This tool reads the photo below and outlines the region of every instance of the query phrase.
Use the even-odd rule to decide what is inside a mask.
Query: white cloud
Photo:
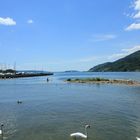
[[[136,18],[134,19],[140,18],[140,0],[135,0],[134,5],[135,14],[134,14],[133,18]]]
[[[134,53],[135,52],[139,50],[140,50],[140,45],[136,46],[135,46],[131,48],[126,49],[122,49],[122,51],[127,53],[128,54]]]
[[[138,13],[133,16],[133,18],[138,19],[136,18],[140,18],[140,10]]]
[[[16,25],[16,20],[15,22],[12,18],[6,17],[8,18],[4,18],[0,17],[0,23],[1,25],[12,26]]]
[[[117,59],[119,59],[124,57],[139,50],[140,50],[140,45],[136,46],[135,46],[131,48],[126,49],[122,49],[120,53],[117,53],[110,56],[108,56],[109,61],[110,60],[114,59],[112,60]]]
[[[112,34],[100,34],[98,35],[92,35],[92,38],[88,40],[92,42],[97,42],[104,41],[111,40],[116,38],[116,35]]]
[[[116,53],[118,54],[113,54],[107,57],[107,59],[113,61],[111,60],[116,60],[124,57],[128,55],[125,53]]]
[[[30,19],[26,22],[29,24],[31,24],[35,22],[31,19]]]
[[[140,23],[134,23],[130,25],[124,30],[128,31],[135,30],[140,30]]]
[[[134,4],[134,8],[135,10],[139,10],[140,12],[140,0],[135,0]]]
[[[131,18],[135,19],[134,23],[130,24],[125,30],[127,31],[138,30],[140,29],[140,20],[139,22],[140,18],[140,0],[134,0],[133,5],[133,7],[132,5],[134,12],[130,15],[132,15]]]

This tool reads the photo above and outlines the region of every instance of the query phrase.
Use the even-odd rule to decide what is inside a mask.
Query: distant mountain
[[[91,72],[116,72],[114,71],[118,72],[121,71],[119,72],[123,71],[121,72],[132,71],[140,71],[140,50],[127,56],[114,62],[109,62],[102,64],[96,66],[88,70]]]

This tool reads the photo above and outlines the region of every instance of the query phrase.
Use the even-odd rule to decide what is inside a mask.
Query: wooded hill
[[[98,65],[88,70],[91,72],[117,72],[121,71],[119,72],[130,71],[140,71],[140,50],[127,56],[118,60],[113,62],[109,62]]]

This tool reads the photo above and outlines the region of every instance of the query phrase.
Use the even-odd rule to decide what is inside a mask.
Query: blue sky
[[[17,69],[28,69],[56,71],[71,70],[86,70],[98,64],[109,61],[113,61],[125,56],[135,51],[140,50],[140,0],[35,0],[0,0],[1,5],[0,12],[0,64],[1,68],[12,67],[15,62]]]

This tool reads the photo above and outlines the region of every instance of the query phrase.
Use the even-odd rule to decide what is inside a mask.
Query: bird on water
[[[136,137],[137,140],[140,140],[140,138]]]
[[[3,140],[3,126],[5,125],[1,124],[0,127],[0,134],[2,138],[2,140]]]
[[[4,134],[3,133],[3,126],[5,125],[1,124],[0,127],[0,135]]]
[[[18,100],[17,103],[18,104],[22,104],[22,101]]]
[[[74,140],[81,139],[88,139],[88,133],[87,129],[90,128],[90,125],[85,125],[85,134],[78,132],[70,134],[70,138],[71,136]]]

